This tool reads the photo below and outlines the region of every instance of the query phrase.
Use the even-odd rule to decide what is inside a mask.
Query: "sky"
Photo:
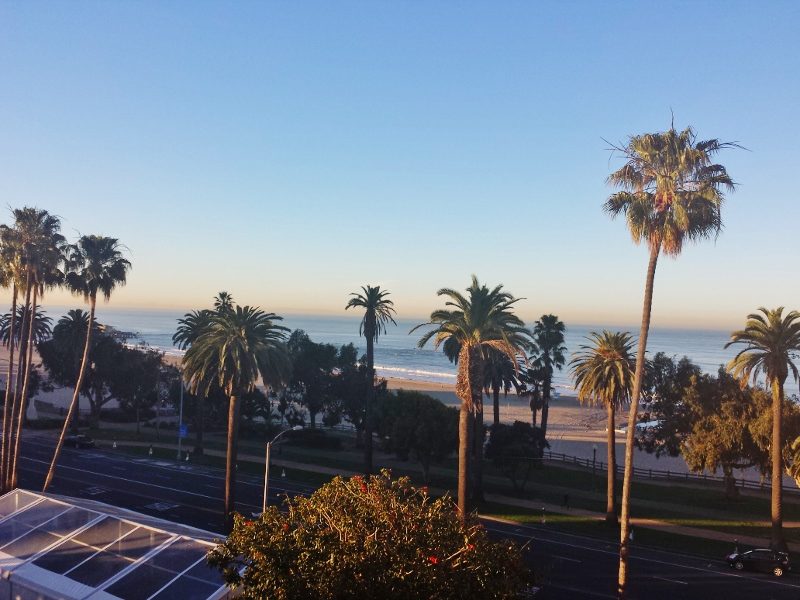
[[[0,6],[0,201],[4,207],[38,206],[60,216],[68,239],[87,233],[114,236],[127,246],[133,266],[127,285],[113,294],[113,307],[187,309],[204,307],[224,288],[240,302],[282,313],[342,314],[349,293],[368,283],[388,288],[402,317],[421,317],[441,305],[435,291],[442,287],[466,288],[471,274],[525,298],[518,306],[523,319],[554,312],[567,322],[629,325],[639,322],[648,251],[633,244],[623,222],[604,215],[601,205],[612,191],[605,178],[622,163],[608,148],[634,134],[676,127],[693,126],[700,137],[740,142],[746,149],[727,151],[719,157],[739,186],[724,204],[724,230],[718,239],[687,247],[677,260],[662,259],[656,275],[653,326],[736,328],[758,306],[800,308],[798,223],[800,219],[800,192],[794,178],[800,167],[800,2],[458,2],[454,1],[270,2],[0,2]],[[79,302],[55,290],[44,301],[59,305]]]

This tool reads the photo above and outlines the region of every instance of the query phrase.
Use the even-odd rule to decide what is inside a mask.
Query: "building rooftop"
[[[228,597],[230,589],[226,587],[220,573],[206,565],[206,555],[213,545],[215,534],[96,502],[47,494],[41,494],[17,489],[0,497],[0,597],[37,597],[76,600],[214,600]]]

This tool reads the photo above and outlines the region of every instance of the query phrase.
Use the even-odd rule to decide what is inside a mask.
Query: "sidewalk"
[[[598,521],[605,520],[605,514],[577,508],[568,508],[554,504],[486,492],[485,499],[492,503],[521,508],[535,512],[543,509],[546,514],[555,514],[575,516]],[[633,527],[657,530],[674,534],[733,543],[733,535],[724,532],[709,529],[679,525],[655,519],[632,517],[631,522]],[[273,466],[317,473],[334,476],[339,475],[345,477],[361,474],[360,471],[329,467],[297,461],[274,458],[270,461]],[[768,547],[769,540],[761,537],[738,535],[740,546]],[[125,441],[118,444],[123,446],[142,447],[152,446],[160,449],[177,450],[177,444]],[[263,464],[265,456],[245,453],[239,453],[238,461]],[[225,451],[205,449],[205,456],[224,458]],[[787,545],[792,552],[800,552],[800,543],[791,542]],[[800,528],[800,522],[784,522],[785,528]],[[769,521],[750,521],[753,525],[769,527]],[[444,493],[445,490],[433,488],[433,493]],[[188,445],[183,448],[187,451],[192,447]],[[557,489],[567,489],[555,486],[551,486]],[[103,445],[111,446],[107,441]],[[568,492],[574,494],[574,489]],[[651,502],[647,504],[660,504]]]

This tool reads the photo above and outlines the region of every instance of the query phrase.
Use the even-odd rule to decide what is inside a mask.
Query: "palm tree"
[[[17,305],[20,281],[21,265],[16,249],[16,240],[15,231],[3,224],[0,228],[0,284],[4,287],[12,286],[12,293],[11,316],[9,329],[12,333],[16,328],[16,319],[18,314]],[[8,441],[10,437],[12,418],[11,410],[14,367],[14,354],[17,336],[10,335],[8,345],[9,353],[3,411],[2,432],[2,443],[0,449],[0,490],[4,493],[8,490],[6,476],[8,472],[8,459],[10,454]]]
[[[552,389],[552,380],[554,369],[561,370],[565,363],[567,350],[564,344],[565,325],[556,315],[548,314],[542,316],[535,324],[533,328],[533,338],[534,356],[531,361],[534,367],[539,367],[543,373],[542,396],[542,416],[541,423],[542,435],[546,438],[549,410],[549,405]]]
[[[632,387],[635,364],[632,352],[633,342],[629,333],[603,331],[602,333],[591,332],[589,339],[590,344],[580,346],[581,351],[575,354],[571,364],[579,400],[581,404],[600,405],[607,409],[607,437],[608,459],[607,484],[607,507],[606,522],[617,524],[617,515],[615,497],[616,469],[615,442],[615,411],[629,401]]]
[[[493,425],[500,425],[500,414],[499,416],[500,403],[499,399],[501,390],[506,394],[519,385],[517,376],[519,371],[519,367],[516,363],[512,362],[506,354],[489,348],[486,353],[486,358],[484,378],[484,388],[487,396],[491,395],[493,403]]]
[[[214,298],[214,310],[205,309],[201,310],[194,310],[185,314],[183,318],[178,319],[178,327],[172,338],[173,343],[181,350],[187,350],[201,334],[205,331],[209,324],[210,318],[215,312],[220,313],[232,310],[234,305],[233,297],[229,293],[222,291]],[[198,455],[204,454],[204,417],[206,396],[202,394],[197,396],[196,439],[194,453]]]
[[[473,275],[471,284],[466,290],[466,295],[449,288],[441,288],[436,294],[446,298],[445,309],[436,310],[431,313],[429,322],[414,327],[411,332],[425,326],[434,326],[417,342],[420,349],[433,339],[435,349],[441,346],[447,358],[458,365],[455,391],[461,402],[459,425],[459,454],[458,507],[463,519],[467,518],[470,509],[468,497],[471,481],[470,455],[476,414],[481,410],[484,373],[485,354],[488,349],[494,349],[503,353],[513,361],[523,355],[529,333],[522,322],[513,312],[514,304],[521,300],[502,290],[502,284],[490,290]]]
[[[10,455],[8,459],[7,485],[9,489],[17,486],[17,461],[21,440],[22,430],[26,415],[31,366],[32,364],[37,303],[46,290],[61,284],[64,275],[60,269],[63,259],[63,247],[66,239],[60,234],[60,221],[58,217],[51,215],[45,210],[27,207],[13,210],[15,222],[14,227],[19,255],[25,273],[26,291],[26,313],[27,323],[23,320],[24,345],[20,353],[20,363],[22,367],[22,389],[11,410],[13,430],[9,442]]]
[[[673,126],[666,132],[631,136],[625,145],[613,149],[625,158],[625,164],[609,176],[608,182],[621,190],[609,196],[603,208],[612,216],[624,215],[634,243],[644,242],[650,247],[635,373],[626,439],[625,468],[621,500],[620,557],[618,580],[618,594],[623,599],[626,593],[629,534],[630,490],[633,472],[634,434],[643,379],[647,341],[649,331],[655,270],[660,253],[675,257],[679,255],[685,242],[701,240],[717,235],[721,228],[721,208],[724,198],[724,190],[733,191],[734,185],[724,166],[714,163],[713,159],[721,150],[739,146],[714,139],[699,142],[691,127],[679,132]]]
[[[65,279],[66,286],[73,294],[82,296],[89,305],[88,324],[95,324],[96,303],[99,292],[107,303],[116,287],[125,285],[131,264],[123,255],[123,248],[116,238],[93,235],[84,235],[76,243],[67,247],[67,260],[68,272]],[[43,488],[45,492],[51,484],[69,426],[78,407],[79,399],[86,371],[94,327],[87,326],[83,353],[77,380],[72,398]]]
[[[786,551],[786,544],[782,530],[782,495],[783,445],[781,437],[782,407],[784,400],[784,384],[790,372],[796,382],[800,377],[795,360],[800,358],[800,312],[792,311],[783,316],[783,306],[772,310],[761,307],[758,313],[749,314],[744,329],[733,332],[726,348],[737,343],[746,346],[728,363],[727,368],[744,388],[752,378],[754,384],[762,374],[772,393],[772,429],[771,452],[772,470],[771,493],[771,544],[774,549]]]
[[[285,343],[287,328],[276,323],[283,319],[272,313],[267,313],[255,307],[237,305],[230,310],[210,315],[208,326],[190,346],[183,358],[183,377],[191,393],[205,396],[213,386],[218,386],[229,398],[228,430],[225,487],[225,513],[227,522],[230,527],[235,506],[235,468],[238,451],[238,431],[240,402],[242,395],[253,391],[259,378],[268,386],[276,386],[285,383],[289,368]]]
[[[17,307],[16,316],[9,313],[0,316],[0,343],[5,346],[10,348],[11,344],[17,345],[21,342],[22,333],[19,328],[13,327],[13,323],[22,321],[25,317],[23,307]],[[34,331],[33,335],[34,339],[34,345],[37,346],[41,342],[50,338],[52,331],[52,318],[46,315],[46,311],[42,310],[40,305],[37,305],[33,325]]]
[[[362,286],[362,293],[353,293],[345,308],[363,308],[365,312],[359,328],[359,335],[365,337],[367,346],[367,376],[370,383],[367,387],[366,391],[364,415],[365,451],[365,474],[371,474],[373,466],[372,413],[375,392],[374,349],[374,343],[378,341],[380,334],[386,332],[386,328],[389,322],[396,324],[393,317],[395,313],[392,300],[388,299],[389,292],[377,286]]]

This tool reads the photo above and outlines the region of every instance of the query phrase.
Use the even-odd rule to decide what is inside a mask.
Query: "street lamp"
[[[283,430],[274,437],[271,441],[266,444],[266,450],[265,471],[264,482],[263,505],[262,512],[266,512],[268,495],[268,486],[270,463],[270,458],[271,446],[283,435],[290,431],[295,431],[303,429],[303,425],[297,425],[289,429]]]
[[[596,460],[597,448],[597,444],[593,444],[593,452],[592,471],[592,475],[593,489],[596,485],[595,476]]]

